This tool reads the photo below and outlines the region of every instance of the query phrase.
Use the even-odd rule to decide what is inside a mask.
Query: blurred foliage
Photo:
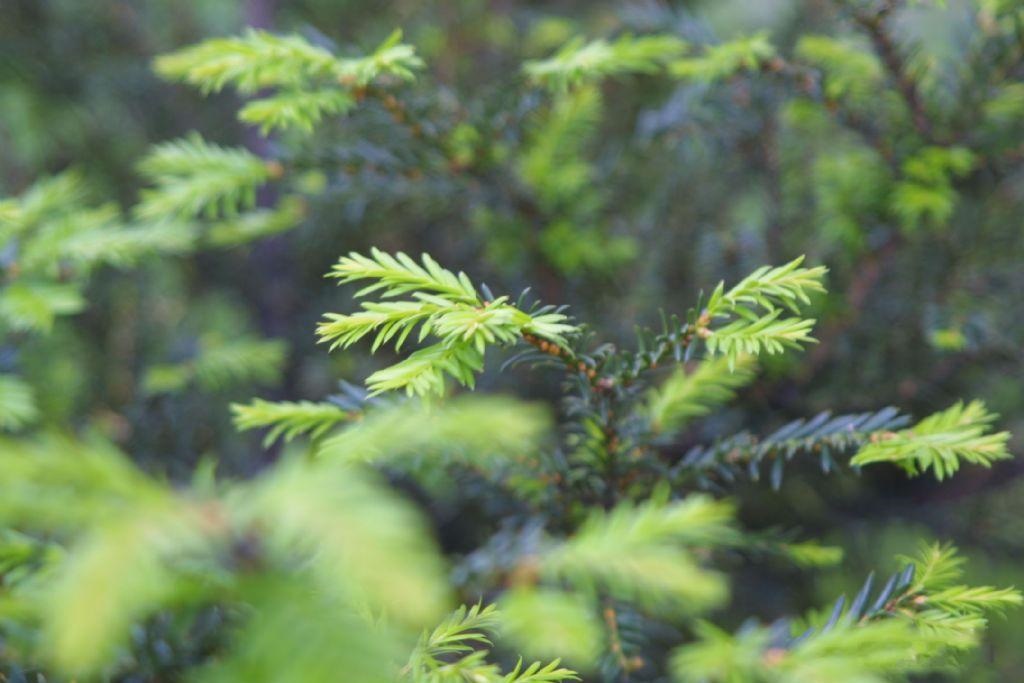
[[[907,626],[885,619],[851,637],[843,625],[796,644],[784,627],[740,627],[742,617],[801,613],[848,590],[921,535],[955,539],[987,582],[1020,585],[1019,465],[1005,459],[1022,430],[1020,305],[1012,293],[1024,286],[1019,219],[1024,198],[1024,12],[1014,0],[826,0],[505,3],[482,0],[163,2],[11,0],[0,25],[0,280],[0,429],[6,434],[91,433],[89,444],[112,441],[155,479],[134,479],[140,494],[195,479],[158,510],[136,498],[73,545],[10,531],[2,547],[15,566],[55,566],[69,552],[84,579],[107,568],[104,552],[135,552],[143,571],[125,577],[124,603],[81,606],[132,624],[130,655],[104,676],[177,676],[222,651],[236,654],[201,676],[260,679],[275,657],[268,641],[294,652],[294,680],[317,680],[333,669],[367,681],[384,674],[340,652],[337,661],[317,661],[325,629],[350,634],[371,659],[391,662],[414,680],[563,680],[591,660],[606,681],[686,663],[709,681],[854,676],[850,654],[877,647],[880,663],[859,681],[904,675],[884,666]],[[368,463],[420,504],[461,582],[460,599],[499,607],[466,627],[472,651],[413,647],[425,617],[392,639],[367,637],[367,615],[343,610],[288,628],[323,604],[258,547],[259,568],[248,572],[251,518],[231,523],[232,545],[187,526],[198,505],[248,496],[200,480],[216,461],[220,476],[243,479],[306,453],[336,464]],[[663,619],[620,557],[601,555],[601,527],[645,508],[621,509],[584,523],[583,507],[646,499],[653,482],[736,494],[744,546],[684,547],[664,579],[703,586],[719,627]],[[1024,669],[1014,638],[1024,616],[993,621],[991,647],[960,658],[970,680],[1016,680]],[[558,547],[609,564],[605,577],[537,565],[499,599],[494,593],[520,555],[571,536],[581,523],[591,534]],[[560,405],[558,447],[533,448],[548,419],[500,400],[448,405],[449,379],[485,390],[504,389]],[[393,274],[349,315],[321,276],[332,267],[341,284]],[[3,636],[29,652],[36,635],[61,639],[52,611],[20,603],[11,614],[45,627]],[[847,548],[844,563],[811,582],[805,570],[836,553],[801,539],[818,535]],[[390,389],[433,395],[447,420],[389,396]],[[78,441],[39,446],[28,436],[10,440],[11,451],[78,452]],[[765,283],[788,268],[814,273],[811,288]],[[821,477],[850,463],[877,463],[861,479]],[[383,262],[402,251],[456,267],[439,277],[429,262]],[[941,488],[922,477],[907,483],[898,469],[945,477],[972,462]],[[700,635],[691,653],[668,656],[683,632]],[[327,356],[312,332],[320,319],[319,336],[352,348]],[[64,669],[86,667],[69,634]],[[456,287],[438,289],[408,276],[419,269]],[[233,433],[238,428],[267,430],[264,446]],[[700,669],[729,652],[737,669]],[[548,535],[528,513],[548,504]],[[179,548],[199,565],[163,564]],[[471,608],[443,620],[457,635]],[[372,496],[398,498],[370,474]],[[304,499],[295,487],[273,504]],[[336,379],[371,380],[366,391]],[[500,632],[494,656],[481,645]],[[267,605],[250,620],[255,595]],[[794,655],[772,668],[779,648]]]

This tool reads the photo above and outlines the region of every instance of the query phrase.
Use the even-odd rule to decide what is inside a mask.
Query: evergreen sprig
[[[756,436],[745,432],[734,435],[708,446],[694,446],[671,468],[672,476],[684,479],[694,477],[700,486],[713,487],[716,483],[731,482],[744,475],[758,481],[763,475],[764,465],[769,465],[768,474],[772,487],[777,489],[781,486],[785,466],[798,455],[804,454],[816,457],[820,469],[826,473],[836,470],[843,462],[842,456],[855,451],[879,436],[904,426],[910,419],[892,407],[873,412],[839,415],[826,411],[808,419],[797,419],[764,436]]]
[[[249,383],[270,383],[279,376],[285,359],[286,349],[282,341],[260,339],[244,335],[234,339],[224,339],[219,335],[207,334],[201,336],[192,355],[181,362],[154,364],[148,368],[143,380],[143,387],[149,394],[171,393],[180,391],[193,383],[208,391],[221,391],[228,387]]]
[[[599,39],[587,42],[581,37],[573,38],[548,59],[527,62],[523,69],[533,81],[555,90],[563,90],[582,83],[625,74],[645,74],[658,72],[669,62],[682,54],[686,46],[683,41],[672,35],[633,36],[628,34],[611,41]]]
[[[239,112],[239,120],[259,127],[264,135],[275,129],[297,128],[308,133],[326,116],[346,113],[356,105],[357,90],[375,82],[388,79],[411,80],[424,65],[411,46],[402,42],[402,33],[396,30],[370,54],[353,58],[339,57],[297,35],[277,35],[261,30],[250,29],[240,37],[212,39],[160,57],[155,62],[156,71],[166,78],[187,83],[206,93],[217,92],[230,85],[242,94],[253,96],[267,89],[274,88],[274,93],[253,98]]]
[[[351,417],[350,413],[331,403],[318,403],[309,401],[291,402],[273,402],[255,398],[250,404],[231,404],[235,427],[241,431],[270,427],[262,442],[266,447],[281,438],[287,443],[300,436],[307,436],[312,439],[316,439]]]
[[[575,671],[559,666],[557,659],[545,665],[539,662],[524,666],[522,658],[508,674],[502,674],[498,665],[487,660],[488,652],[484,649],[492,645],[488,633],[500,629],[501,616],[495,605],[477,604],[471,607],[461,606],[430,631],[425,629],[402,672],[404,676],[415,683],[454,683],[464,681],[484,683],[538,683],[580,680]]]
[[[882,462],[892,462],[902,467],[912,476],[931,470],[937,479],[941,480],[957,471],[963,462],[989,467],[993,462],[1011,457],[1007,449],[1010,434],[1004,431],[992,433],[988,431],[997,416],[989,412],[980,400],[965,404],[961,402],[944,411],[935,414],[904,430],[883,433],[859,450],[851,460],[852,465],[864,465]]]
[[[39,412],[32,387],[13,375],[0,373],[0,430],[14,430],[34,421],[38,418]]]
[[[823,266],[808,268],[801,266],[805,258],[801,256],[784,265],[776,267],[764,266],[757,269],[727,291],[722,281],[711,294],[706,306],[707,315],[712,318],[729,313],[751,317],[751,308],[760,307],[770,313],[782,306],[799,315],[799,304],[810,305],[809,294],[826,292],[822,280],[829,270]]]
[[[679,429],[690,419],[708,414],[712,409],[725,403],[734,398],[736,389],[752,382],[756,375],[756,361],[751,357],[740,357],[730,365],[729,358],[711,358],[699,363],[693,371],[688,374],[681,365],[659,386],[648,392],[645,411],[655,432],[669,432]]]
[[[329,459],[284,459],[255,481],[224,486],[177,490],[140,472],[116,448],[99,438],[83,442],[68,437],[44,436],[0,443],[4,496],[0,497],[0,522],[30,531],[69,539],[67,552],[53,556],[53,564],[20,591],[5,595],[6,614],[19,614],[42,625],[38,643],[27,644],[48,665],[71,676],[96,676],[115,667],[134,627],[172,602],[200,604],[213,599],[235,603],[241,611],[230,650],[203,674],[223,681],[261,662],[288,660],[296,681],[326,681],[323,658],[333,642],[341,652],[328,656],[368,681],[392,681],[402,641],[439,617],[448,596],[441,558],[419,516],[365,468]],[[425,641],[428,657],[449,651],[467,630],[491,623],[492,610],[476,609],[432,631]],[[554,681],[571,679],[574,673],[555,664],[517,667],[508,673],[481,681]],[[373,443],[386,451],[401,444],[407,429],[377,430]],[[445,446],[450,430],[423,434],[418,446],[429,449]],[[116,579],[115,594],[95,591],[96,584]],[[414,430],[422,424],[413,409]],[[401,423],[400,415],[393,415],[392,427]]]
[[[701,681],[725,683],[736,680],[764,681],[809,681],[824,680],[851,683],[868,680],[888,680],[892,677],[941,669],[952,652],[975,644],[977,632],[985,626],[984,612],[996,612],[1024,601],[1018,590],[947,585],[959,577],[962,560],[951,546],[925,546],[917,558],[904,558],[904,566],[875,591],[874,576],[869,576],[850,604],[841,596],[823,617],[811,617],[811,627],[800,630],[791,620],[783,620],[770,627],[748,627],[734,635],[707,625],[700,627],[697,642],[678,649],[672,660],[676,679],[682,683]]]
[[[564,314],[548,308],[527,312],[511,304],[506,296],[483,300],[465,273],[455,274],[441,267],[425,254],[420,265],[403,253],[392,256],[374,249],[369,257],[353,253],[341,259],[329,275],[345,283],[366,280],[375,281],[358,291],[356,297],[376,293],[386,301],[361,303],[361,311],[351,314],[327,314],[317,330],[321,343],[330,343],[331,348],[346,347],[373,333],[372,351],[390,341],[399,350],[417,326],[419,342],[433,336],[441,341],[417,351],[395,365],[376,372],[366,380],[373,394],[402,388],[410,395],[444,394],[446,376],[466,386],[473,386],[476,374],[482,369],[484,351],[491,345],[509,346],[529,336],[542,338],[559,347],[566,346],[565,336],[576,331]],[[388,300],[407,294],[409,299],[401,301]]]
[[[5,210],[0,213],[0,248],[4,253],[5,280],[0,289],[0,324],[11,330],[49,332],[57,318],[79,312],[86,305],[82,292],[86,276],[102,265],[121,267],[136,265],[144,258],[158,254],[179,254],[193,249],[195,234],[187,227],[168,225],[131,225],[114,203],[95,204],[90,189],[81,173],[71,170],[36,182],[19,196],[4,201]]]
[[[353,95],[344,90],[324,89],[305,92],[285,92],[248,102],[239,110],[238,117],[242,121],[259,127],[261,134],[266,135],[275,129],[297,128],[309,134],[326,116],[346,113],[357,105]]]
[[[723,281],[713,291],[702,314],[697,331],[711,354],[721,353],[729,360],[732,368],[742,354],[757,355],[763,350],[770,354],[781,353],[787,348],[800,349],[804,344],[816,341],[809,335],[816,320],[799,317],[782,317],[785,308],[799,316],[801,305],[810,305],[810,294],[824,292],[823,279],[828,269],[824,267],[802,268],[802,256],[782,266],[774,267],[766,266],[759,268],[727,291]],[[714,321],[732,318],[723,325]]]
[[[710,82],[726,79],[742,71],[754,71],[777,54],[766,33],[757,33],[727,42],[706,47],[702,54],[677,60],[668,65],[669,72],[677,78],[690,79]]]
[[[684,501],[667,503],[656,499],[638,506],[624,503],[609,511],[592,513],[574,535],[545,555],[541,560],[542,572],[550,577],[567,581],[584,591],[606,590],[620,599],[638,601],[649,606],[672,604],[678,607],[705,608],[725,598],[726,586],[718,574],[701,567],[688,548],[695,546],[715,546],[735,541],[731,526],[732,508],[727,504],[700,497],[693,497]]]
[[[136,213],[140,219],[152,221],[187,218],[202,214],[212,218],[220,214],[235,215],[241,208],[254,206],[256,189],[275,176],[274,168],[257,156],[241,148],[227,148],[205,141],[196,133],[184,138],[156,146],[139,165],[140,172],[157,187],[143,191]]]

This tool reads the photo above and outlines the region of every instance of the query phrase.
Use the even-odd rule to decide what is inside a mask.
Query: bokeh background
[[[826,409],[847,413],[895,404],[918,417],[976,397],[1002,416],[999,426],[1024,435],[1021,343],[1024,331],[1024,8],[1013,0],[898,3],[888,38],[919,100],[916,111],[876,39],[856,18],[877,3],[818,0],[579,2],[320,0],[0,0],[0,195],[17,194],[39,177],[76,166],[98,194],[130,207],[141,185],[134,166],[151,145],[198,129],[209,141],[245,146],[262,155],[296,154],[309,162],[311,195],[298,228],[254,244],[100,272],[90,281],[85,312],[57,322],[54,333],[0,349],[0,369],[15,368],[38,388],[46,423],[98,426],[152,471],[185,480],[203,458],[214,456],[227,472],[252,472],[275,455],[230,426],[229,402],[251,398],[319,398],[337,391],[339,376],[357,383],[386,360],[325,352],[312,333],[321,313],[345,308],[345,296],[322,277],[339,254],[372,246],[430,254],[506,292],[529,286],[546,301],[566,304],[603,339],[629,342],[634,324],[657,322],[659,308],[683,314],[701,289],[800,254],[830,267],[830,294],[819,309],[819,346],[772,362],[736,406],[697,427],[688,438],[696,443],[740,426],[763,429]],[[738,492],[749,526],[795,528],[846,547],[846,562],[811,579],[795,573],[782,583],[744,576],[736,585],[735,614],[771,618],[827,602],[920,537],[954,540],[970,556],[972,581],[1024,585],[1024,460],[987,470],[969,468],[942,486],[884,471],[844,479],[794,467],[779,493],[752,484]],[[406,114],[440,141],[437,150],[415,142],[384,106],[368,101],[364,113],[319,132],[299,154],[238,124],[233,95],[209,97],[158,80],[150,66],[155,55],[213,36],[238,33],[245,25],[294,32],[338,49],[369,49],[398,26],[427,61],[426,72],[400,95]],[[638,76],[604,83],[599,101],[577,100],[565,123],[568,162],[557,169],[529,169],[540,95],[523,86],[522,61],[546,56],[574,35],[605,36],[628,32],[672,32],[697,45],[763,34],[784,58],[816,63],[829,78],[810,84],[778,65],[716,83]],[[173,373],[203,344],[240,335],[281,343],[264,370],[206,383],[174,380]],[[963,681],[1024,679],[1023,614],[995,623],[990,643]],[[483,388],[553,399],[557,389],[544,376],[492,372]],[[571,188],[571,203],[559,198],[559,184]]]

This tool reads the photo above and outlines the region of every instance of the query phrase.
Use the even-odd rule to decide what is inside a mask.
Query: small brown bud
[[[273,179],[280,179],[284,174],[284,166],[279,162],[275,160],[271,160],[266,162],[265,166],[268,174]]]

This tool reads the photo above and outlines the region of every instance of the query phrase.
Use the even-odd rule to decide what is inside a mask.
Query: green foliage
[[[274,88],[274,93],[251,100],[238,112],[239,120],[258,126],[263,134],[279,129],[297,128],[308,134],[326,116],[346,113],[356,105],[355,89],[386,79],[411,80],[424,65],[411,46],[403,43],[401,31],[395,31],[371,54],[356,58],[340,58],[296,35],[281,36],[251,28],[242,37],[210,40],[158,58],[155,63],[156,71],[166,78],[185,82],[200,89],[205,93],[217,92],[230,85],[244,95],[255,95],[267,89]]]
[[[797,317],[781,317],[786,308],[799,316],[801,304],[810,305],[809,294],[825,291],[821,281],[827,271],[825,267],[801,268],[802,256],[785,265],[772,268],[767,266],[757,269],[729,290],[725,291],[724,282],[719,284],[708,299],[704,315],[709,325],[697,329],[711,354],[720,353],[729,359],[731,369],[744,354],[756,356],[763,350],[770,354],[781,353],[786,348],[801,349],[803,344],[815,342],[809,333],[816,320]],[[710,326],[715,320],[734,317],[724,326]]]
[[[31,283],[15,282],[5,288],[0,299],[0,316],[9,328],[14,331],[29,331],[50,332],[57,317],[78,313],[85,306],[85,302],[75,286],[45,283]]]
[[[38,417],[38,412],[31,387],[14,376],[0,373],[0,429],[13,430],[33,421]]]
[[[809,293],[826,291],[821,282],[827,272],[826,267],[802,268],[803,256],[784,265],[774,268],[766,266],[757,269],[726,292],[724,288],[724,282],[718,285],[709,299],[706,307],[707,315],[713,318],[720,315],[736,314],[749,318],[750,307],[758,306],[770,312],[783,305],[795,313],[799,313],[799,303],[810,305]]]
[[[81,443],[54,436],[34,441],[9,442],[0,447],[5,493],[0,510],[2,522],[34,530],[72,534],[80,539],[39,583],[16,597],[43,624],[40,655],[59,670],[83,675],[100,671],[119,658],[133,624],[169,602],[200,604],[216,597],[249,605],[231,655],[202,674],[215,680],[257,669],[285,652],[296,668],[289,680],[323,680],[328,673],[312,656],[330,642],[350,642],[339,657],[355,660],[355,642],[373,652],[387,652],[388,637],[430,621],[447,600],[441,561],[414,511],[362,470],[326,459],[317,464],[286,460],[252,483],[233,485],[221,495],[207,490],[175,491],[135,470],[115,449],[100,441]],[[290,621],[335,627],[305,643],[286,635]],[[372,680],[387,680],[388,661],[369,660],[357,665]],[[525,669],[506,680],[560,680],[553,669]],[[402,431],[375,434],[377,446],[401,445]],[[387,613],[389,626],[369,626],[363,610]],[[437,445],[444,434],[425,435],[422,446]],[[246,550],[237,543],[257,544]]]
[[[608,512],[593,512],[574,536],[542,558],[541,571],[550,577],[568,581],[584,592],[604,589],[624,600],[637,600],[653,608],[658,606],[690,610],[705,609],[721,602],[727,595],[726,585],[718,574],[702,568],[688,548],[695,545],[720,545],[733,539],[730,526],[732,506],[693,496],[684,502],[666,503],[655,500],[636,506],[624,503]]]
[[[240,430],[246,430],[270,427],[263,441],[264,445],[268,446],[279,439],[289,442],[301,435],[305,435],[312,439],[316,439],[350,417],[348,412],[331,403],[316,403],[307,401],[295,402],[271,402],[256,398],[249,404],[231,404],[235,426]]]
[[[525,450],[545,432],[549,425],[549,418],[540,407],[519,403],[498,397],[465,400],[460,398],[447,401],[438,406],[402,406],[396,409],[381,408],[373,411],[347,428],[322,440],[316,451],[321,458],[345,462],[383,462],[398,463],[411,458],[424,459],[428,466],[437,467],[439,459],[431,444],[445,444],[443,451],[448,459],[467,459],[480,466],[490,458],[520,453]],[[379,444],[392,441],[397,444],[383,450]]]
[[[756,363],[751,357],[742,356],[734,362],[724,357],[709,359],[701,363],[689,374],[680,366],[659,386],[649,392],[647,409],[650,422],[655,430],[672,432],[680,428],[690,419],[708,414],[713,409],[731,400],[735,395],[735,390],[753,381],[756,373]]]
[[[763,350],[769,354],[782,353],[786,348],[801,349],[803,344],[812,343],[817,341],[809,335],[815,321],[811,319],[785,318],[780,319],[781,309],[777,309],[762,317],[753,319],[737,319],[726,325],[716,329],[707,336],[706,344],[710,354],[721,353],[734,363],[744,354],[757,355]]]
[[[969,173],[976,162],[974,156],[968,149],[961,147],[926,147],[903,163],[904,180],[896,184],[892,198],[892,208],[907,230],[915,230],[924,224],[941,225],[946,223],[954,211],[956,199],[953,180]]]
[[[524,72],[535,82],[551,89],[564,91],[569,87],[610,77],[628,74],[646,74],[661,71],[667,63],[677,57],[684,51],[686,44],[677,37],[670,35],[633,36],[626,34],[612,41],[600,39],[588,42],[581,37],[577,37],[567,43],[548,59],[527,62],[524,66]]]
[[[829,99],[837,100],[847,97],[862,105],[876,90],[883,78],[883,69],[875,55],[846,40],[837,39],[821,35],[805,35],[800,38],[795,50],[795,55],[802,60],[821,69],[825,73],[824,93]]]
[[[543,658],[560,658],[591,667],[599,655],[603,637],[602,628],[594,612],[593,606],[579,595],[545,588],[529,589],[523,587],[506,592],[501,598],[500,607],[501,636],[524,653]]]
[[[285,197],[272,209],[257,209],[219,220],[208,227],[205,236],[207,243],[214,247],[231,248],[266,237],[275,235],[289,230],[301,221],[305,211],[302,201],[295,197]]]
[[[883,405],[899,398],[926,412],[938,397],[972,392],[1013,418],[1016,265],[1020,186],[1020,10],[1006,2],[845,4],[838,13],[700,6],[582,4],[553,19],[539,5],[455,3],[450,7],[257,4],[247,17],[275,26],[336,23],[356,37],[402,21],[432,67],[395,33],[368,56],[338,57],[322,36],[258,32],[204,42],[158,59],[160,73],[209,93],[229,89],[244,97],[236,117],[270,136],[247,151],[190,139],[156,147],[141,167],[149,187],[129,212],[136,189],[122,160],[187,125],[242,140],[212,105],[183,112],[117,65],[57,63],[82,39],[149,51],[190,33],[231,30],[237,8],[218,0],[195,9],[148,2],[128,17],[110,0],[86,11],[58,2],[43,12],[13,11],[1,30],[14,68],[0,70],[0,137],[17,159],[2,179],[18,189],[37,171],[81,158],[88,171],[57,174],[0,203],[0,428],[59,427],[89,436],[38,434],[0,442],[0,679],[361,681],[884,681],[934,673],[1014,680],[998,635],[975,661],[989,617],[1020,605],[1010,573],[970,586],[951,547],[932,545],[876,586],[873,576],[826,611],[728,632],[711,625],[803,608],[814,569],[879,563],[874,531],[899,496],[874,496],[872,479],[818,483],[811,478],[885,460],[944,479],[965,462],[989,465],[1009,456],[1010,438],[981,404],[957,405],[914,426],[894,408],[835,416],[821,406]],[[317,332],[336,351],[366,339],[373,353],[412,351],[375,373],[351,358],[318,359],[255,335],[241,311],[252,310],[267,331],[301,335],[322,304],[311,288],[325,257],[378,242],[394,252],[350,253],[331,273],[364,300],[353,314],[328,314]],[[348,385],[320,400],[234,404],[235,425],[287,445],[259,455],[227,435],[227,413],[205,394],[259,381],[315,398],[333,390],[328,368],[369,375],[369,393]],[[979,477],[942,528],[997,556],[1014,554],[1013,524],[967,513],[986,486]],[[687,308],[678,293],[804,251],[829,264],[832,292],[823,291],[824,267],[765,267]],[[450,378],[472,387],[490,350],[515,354],[479,384],[526,392],[536,403],[445,396]],[[547,301],[569,304],[586,327],[556,309],[491,294],[482,278],[513,288],[533,284]],[[796,529],[830,530],[833,500],[844,512],[843,547],[823,546]],[[929,523],[930,484],[898,516]],[[761,357],[807,346],[814,326],[822,343],[802,361]],[[628,330],[662,303],[673,308],[654,329]],[[773,491],[734,487],[735,500],[714,500],[739,479],[764,480]],[[688,50],[679,36],[701,43],[714,34],[747,37]],[[568,40],[585,26],[620,39]],[[148,259],[215,247],[199,259]],[[475,280],[440,263],[472,262]],[[556,430],[542,404],[561,399]],[[191,483],[183,461],[204,457]],[[230,249],[275,235],[265,249]],[[96,270],[138,267],[130,279]],[[550,59],[516,64],[563,44]]]
[[[517,172],[532,194],[546,221],[539,234],[538,248],[544,258],[562,273],[611,272],[635,256],[636,244],[627,237],[611,235],[601,223],[600,212],[604,208],[597,182],[596,169],[587,154],[596,136],[603,107],[599,90],[594,86],[584,86],[555,96],[549,108],[537,114],[529,131],[529,137],[517,160]],[[520,241],[522,236],[515,234],[508,239]]]
[[[392,256],[375,249],[371,258],[355,253],[341,259],[330,275],[345,283],[367,280],[376,281],[356,293],[359,297],[376,292],[386,301],[361,303],[362,310],[353,314],[327,314],[317,331],[321,342],[330,342],[331,348],[348,347],[371,333],[375,334],[372,350],[392,340],[396,349],[400,349],[411,333],[419,326],[418,342],[432,336],[441,340],[417,351],[396,365],[377,371],[366,380],[373,394],[402,388],[410,395],[444,394],[446,376],[452,377],[465,386],[473,386],[475,374],[482,369],[484,352],[489,345],[512,345],[528,335],[542,338],[562,347],[565,343],[564,336],[576,330],[563,314],[547,309],[529,313],[509,303],[507,297],[482,299],[464,272],[457,275],[442,268],[427,255],[423,255],[422,266],[403,253]],[[411,298],[401,301],[388,300],[408,294]]]
[[[345,91],[323,89],[318,91],[280,94],[248,103],[239,112],[240,121],[258,126],[262,134],[266,135],[275,129],[298,128],[308,133],[326,116],[346,113],[355,106],[355,99]]]
[[[177,363],[156,364],[149,367],[143,380],[144,391],[153,394],[181,391],[193,383],[209,391],[220,391],[234,385],[250,383],[271,383],[278,378],[285,360],[286,348],[281,341],[240,337],[233,339],[226,339],[216,334],[208,334],[200,339],[195,354],[188,359]]]
[[[691,449],[677,468],[680,476],[695,479],[702,487],[713,487],[717,484],[730,482],[747,475],[755,481],[761,479],[763,465],[770,465],[768,473],[772,487],[778,489],[782,483],[785,465],[799,455],[816,456],[822,472],[827,474],[837,469],[843,461],[840,456],[855,452],[862,447],[907,424],[909,420],[892,407],[874,412],[833,416],[830,412],[823,412],[810,419],[797,419],[787,423],[765,436],[755,436],[748,433],[739,433],[708,446],[697,446]]]
[[[498,665],[487,661],[488,651],[476,648],[492,645],[486,632],[496,630],[503,616],[494,605],[482,606],[478,604],[470,608],[462,606],[431,630],[424,631],[402,672],[403,676],[416,683],[454,683],[464,681],[478,681],[482,683],[514,683],[571,681],[580,679],[574,672],[559,666],[558,660],[544,666],[537,662],[524,668],[521,660],[511,672],[503,675]]]
[[[94,442],[72,463],[69,443],[53,439],[14,444],[0,462],[8,483],[0,521],[77,538],[66,555],[18,598],[20,610],[38,620],[45,661],[60,671],[89,675],[124,659],[124,644],[133,625],[169,607],[197,609],[224,595],[240,608],[228,655],[200,669],[200,679],[225,680],[258,675],[286,652],[297,680],[322,680],[338,666],[348,666],[364,680],[387,680],[408,637],[442,612],[450,594],[443,563],[417,516],[373,480],[371,465],[407,473],[432,491],[452,490],[443,473],[460,465],[512,488],[560,460],[533,454],[549,424],[542,410],[501,399],[456,399],[439,403],[367,403],[347,409],[333,403],[255,401],[233,407],[239,429],[268,428],[265,442],[309,438],[311,459],[287,458],[254,482],[176,492],[140,474],[106,443]],[[752,469],[772,457],[774,485],[778,465],[801,450],[861,448],[852,465],[884,460],[904,461],[912,474],[932,466],[942,478],[964,460],[984,463],[1005,455],[1006,433],[984,434],[993,417],[978,403],[960,406],[901,431],[896,411],[793,422],[760,442],[736,441],[687,455],[653,487],[605,488],[603,506],[580,505],[555,528],[538,531],[526,549],[505,558],[507,580],[494,608],[461,609],[422,635],[402,673],[414,681],[558,681],[578,678],[560,659],[590,670],[599,665],[605,640],[614,642],[612,664],[630,671],[617,609],[597,606],[611,604],[663,619],[703,613],[723,604],[729,591],[723,574],[710,564],[714,551],[771,552],[808,567],[837,560],[835,551],[783,538],[746,536],[735,528],[733,504],[694,494],[678,497],[674,489],[721,462]],[[803,268],[799,259],[777,268],[761,267],[728,290],[721,283],[685,326],[674,318],[635,354],[593,355],[583,348],[563,314],[546,309],[528,313],[433,261],[373,250],[369,257],[354,253],[341,259],[330,274],[344,284],[361,284],[355,297],[377,296],[354,315],[331,315],[318,329],[321,339],[345,348],[373,334],[373,350],[391,342],[398,350],[413,332],[441,340],[426,348],[477,352],[526,341],[545,362],[559,362],[586,387],[581,401],[604,401],[604,381],[633,377],[702,340],[713,354],[717,336],[738,322],[752,327],[775,323],[784,310],[799,312],[822,287],[825,268]],[[734,636],[705,625],[671,659],[677,680],[862,680],[934,669],[951,651],[969,647],[985,624],[983,614],[1022,602],[1016,590],[957,585],[959,562],[947,549],[936,548],[890,579],[871,603],[871,579],[847,609],[840,599],[830,620],[802,637],[757,627]],[[601,456],[568,473],[567,484],[609,469],[619,451],[607,435],[634,440],[633,458],[639,460],[656,438],[732,399],[735,389],[754,378],[749,342],[743,351],[708,357],[687,375],[680,365],[662,386],[623,394],[624,414],[641,417],[634,431],[575,407]],[[215,387],[274,365],[239,338],[205,351],[166,374]],[[506,674],[488,656],[490,630],[520,650],[553,663],[519,664]],[[111,577],[111,565],[124,570],[116,600],[101,601],[84,588]],[[372,392],[413,387],[407,381],[388,386],[370,376]],[[292,633],[285,625],[298,618],[319,629]],[[339,640],[347,645],[330,660],[316,657]],[[91,614],[100,625],[86,637],[80,623]],[[258,553],[224,564],[223,557],[237,552]],[[73,513],[50,505],[75,500]],[[257,549],[237,550],[239,537]],[[374,653],[355,662],[353,652]]]
[[[151,499],[133,498],[130,513],[116,521],[112,520],[86,537],[60,566],[52,583],[40,599],[40,618],[43,624],[42,638],[54,667],[72,674],[98,672],[117,654],[117,650],[128,638],[133,625],[173,598],[181,599],[180,587],[168,564],[203,550],[204,535],[189,511],[152,490]],[[96,590],[101,585],[117,586],[113,591]]]
[[[523,179],[534,191],[542,207],[549,211],[567,210],[570,206],[589,202],[586,196],[580,197],[594,180],[594,169],[584,156],[586,146],[593,138],[601,113],[602,105],[598,89],[587,87],[556,98],[546,116],[537,121],[530,141],[519,162],[519,172]]]
[[[955,473],[963,461],[988,467],[995,461],[1011,457],[1006,447],[1010,434],[1006,432],[988,433],[989,427],[997,416],[988,412],[981,401],[973,401],[967,404],[958,403],[946,410],[924,419],[912,427],[897,432],[883,433],[860,449],[851,461],[854,466],[882,462],[890,462],[900,465],[909,475],[917,475],[931,469],[937,479],[941,480]]]
[[[857,146],[836,148],[831,155],[819,157],[815,162],[813,172],[816,179],[814,190],[816,207],[823,236],[834,246],[847,247],[854,252],[863,251],[866,239],[864,221],[865,216],[877,217],[887,215],[889,192],[892,180],[890,172],[882,158],[873,149]]]
[[[716,81],[728,78],[742,71],[756,70],[776,55],[776,51],[765,33],[758,33],[753,35],[720,44],[708,46],[700,56],[683,58],[669,64],[669,70],[672,75],[679,78],[706,81]]]
[[[6,200],[5,209],[0,216],[0,245],[8,255],[5,267],[6,278],[0,290],[0,324],[14,331],[49,331],[57,318],[79,312],[86,305],[82,292],[85,278],[96,266],[107,265],[122,267],[135,265],[144,257],[156,254],[174,254],[191,250],[193,236],[189,231],[170,226],[131,226],[124,221],[118,208],[112,204],[94,205],[90,200],[90,192],[81,174],[73,170],[35,183],[18,198]]]
[[[140,172],[157,187],[144,191],[136,212],[142,220],[160,220],[192,217],[203,213],[212,218],[222,213],[232,217],[241,208],[251,207],[255,202],[255,190],[272,178],[275,173],[265,161],[243,149],[222,147],[205,141],[196,133],[185,138],[157,146],[139,165]]]
[[[786,622],[779,628],[750,627],[734,635],[705,624],[698,630],[699,641],[679,649],[673,657],[673,670],[678,681],[811,681],[824,680],[845,682],[882,681],[911,674],[945,670],[952,652],[975,643],[975,631],[984,626],[983,611],[998,612],[1010,605],[1019,605],[1023,599],[1017,590],[982,587],[946,587],[959,576],[962,561],[951,547],[930,546],[923,548],[919,558],[905,559],[905,566],[885,583],[877,595],[873,594],[873,580],[870,576],[848,609],[842,597],[823,619],[811,618],[812,626],[801,633]]]

